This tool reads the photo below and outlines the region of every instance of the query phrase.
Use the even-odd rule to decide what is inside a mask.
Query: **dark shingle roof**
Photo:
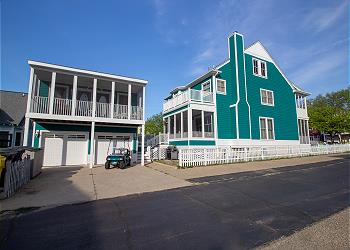
[[[14,126],[22,125],[24,118],[26,110],[27,98],[27,93],[20,92],[8,91],[0,90],[0,125],[16,125]]]

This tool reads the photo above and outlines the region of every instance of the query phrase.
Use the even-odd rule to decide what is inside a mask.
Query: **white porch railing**
[[[124,105],[116,104],[114,106],[114,118],[119,119],[128,119],[128,105]]]
[[[314,146],[306,145],[284,146],[276,146],[238,147],[224,147],[202,148],[199,147],[183,149],[179,149],[179,166],[182,167],[201,166],[232,163],[239,162],[261,160],[307,156],[327,154],[350,152],[350,144],[341,144],[339,145],[320,145]]]
[[[97,102],[96,105],[96,117],[110,118],[110,104],[108,103],[103,103]]]
[[[194,101],[199,102],[212,103],[213,101],[213,93],[211,92],[204,92],[201,90],[189,89],[185,91],[164,102],[163,105],[163,111],[166,111],[185,103],[191,100]]]
[[[152,147],[163,144],[168,144],[168,134],[164,134],[160,133],[161,134],[157,135],[150,139],[146,142],[146,146],[150,146]]]
[[[131,119],[136,120],[142,120],[143,118],[143,108],[138,106],[132,106],[131,109]]]
[[[32,99],[31,103],[31,107],[30,111],[34,113],[44,113],[48,114],[49,112],[49,101],[48,97],[34,96]]]
[[[58,115],[71,115],[72,109],[72,100],[68,99],[54,98],[53,113],[53,114]]]
[[[92,115],[92,102],[88,101],[84,101],[78,100],[76,102],[76,108],[75,115],[78,116],[86,116],[91,117]]]
[[[28,182],[29,182],[30,178],[30,159],[25,158],[25,159],[14,162],[8,161],[6,162],[6,166],[4,184],[4,194],[7,198],[11,196],[22,186]]]

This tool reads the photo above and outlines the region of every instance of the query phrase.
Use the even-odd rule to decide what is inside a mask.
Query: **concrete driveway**
[[[91,169],[85,166],[61,166],[57,167],[43,168],[42,173],[19,190],[13,197],[1,201],[0,206],[0,211],[13,210],[21,208],[52,206],[90,201],[99,199],[116,197],[131,194],[156,191],[186,186],[191,185],[191,183],[154,170],[150,168],[138,165],[122,170],[117,168],[106,170],[102,166]]]

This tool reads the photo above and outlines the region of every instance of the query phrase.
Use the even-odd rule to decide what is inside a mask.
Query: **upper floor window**
[[[261,104],[265,105],[274,106],[274,96],[273,91],[268,90],[264,89],[260,89],[261,100]]]
[[[253,74],[257,76],[264,77],[262,78],[267,78],[267,69],[266,62],[261,60],[259,60],[255,58],[253,58]]]
[[[226,95],[226,81],[221,79],[217,79],[217,92],[218,94],[222,94]]]
[[[211,85],[210,81],[207,81],[203,83],[202,86],[202,91],[207,93],[210,92],[211,92]]]
[[[274,123],[273,118],[260,117],[260,139],[267,140],[274,140]]]

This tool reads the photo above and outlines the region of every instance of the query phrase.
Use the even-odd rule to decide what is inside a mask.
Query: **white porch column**
[[[174,138],[176,138],[176,115],[177,114],[173,115],[174,119],[174,126],[173,130],[174,134]]]
[[[189,106],[188,111],[188,140],[192,139],[193,135],[192,130],[192,110]]]
[[[110,111],[110,116],[113,120],[114,116],[114,111],[115,95],[115,83],[113,80],[111,88],[111,99],[110,106],[111,104]]]
[[[52,72],[52,75],[50,89],[50,96],[49,105],[50,103],[49,110],[49,114],[53,114],[54,100],[55,87],[56,77],[56,72]]]
[[[28,136],[29,130],[30,120],[27,116],[25,119],[24,130],[23,145],[23,146],[27,146],[28,144]]]
[[[31,67],[30,70],[30,74],[28,90],[27,103],[26,111],[26,115],[30,112],[32,96],[33,83],[34,73],[34,68]],[[27,146],[28,144],[28,137],[30,120],[27,116],[25,119],[24,133],[23,142],[23,146]]]
[[[92,168],[94,164],[95,152],[95,137],[94,139],[95,135],[95,122],[92,122],[91,127],[91,132],[90,149],[90,168]]]
[[[183,138],[183,112],[179,113],[181,114],[181,120],[180,118],[181,123],[180,128],[181,138]]]
[[[74,76],[73,80],[73,84],[72,99],[72,116],[75,116],[76,105],[77,95],[77,83],[78,77],[76,76]]]
[[[205,138],[205,134],[204,123],[204,112],[202,109],[201,113],[201,117],[202,127],[202,138]]]
[[[168,139],[170,135],[170,116],[166,118],[168,123],[167,124],[168,130],[167,128]]]
[[[34,147],[35,132],[36,122],[33,122],[33,126],[32,137],[31,146]]]
[[[144,166],[144,148],[145,132],[145,126],[143,123],[141,130],[142,128],[142,132],[141,145],[141,166]]]
[[[213,119],[214,135],[215,143],[217,146],[218,137],[217,120],[217,100],[216,96],[217,90],[216,76],[212,76],[213,92],[213,98],[215,110],[213,113]]]
[[[131,84],[128,84],[128,120],[131,120]]]
[[[97,86],[97,79],[95,78],[93,82],[93,98],[92,103],[93,101],[92,113],[92,117],[95,117],[96,115],[96,102]]]
[[[142,118],[144,122],[145,119],[145,86],[143,86],[143,90],[142,101]]]

